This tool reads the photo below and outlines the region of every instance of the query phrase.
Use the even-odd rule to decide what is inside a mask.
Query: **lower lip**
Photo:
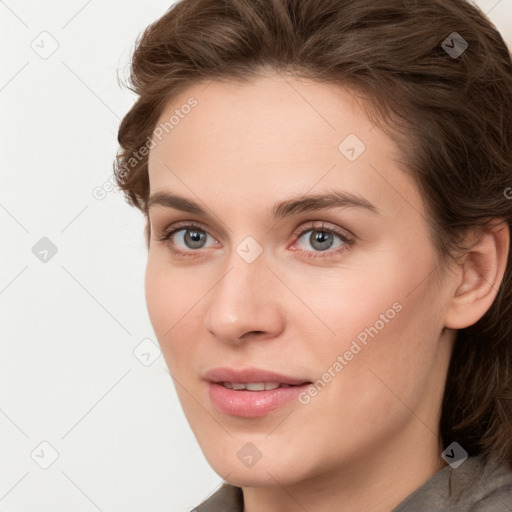
[[[222,412],[226,414],[248,418],[264,416],[270,413],[286,403],[296,398],[299,394],[307,389],[311,385],[307,383],[300,385],[261,391],[237,390],[228,389],[219,383],[208,382],[210,397],[215,406]]]

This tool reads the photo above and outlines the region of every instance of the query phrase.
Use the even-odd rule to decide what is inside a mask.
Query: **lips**
[[[300,403],[296,400],[300,393],[304,392],[311,382],[307,379],[297,378],[274,372],[252,368],[238,370],[227,368],[217,368],[207,372],[204,376],[206,391],[213,405],[223,414],[247,418],[254,418],[267,415],[287,404],[295,402],[296,406]]]

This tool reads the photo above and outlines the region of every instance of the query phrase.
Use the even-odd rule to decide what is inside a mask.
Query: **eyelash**
[[[306,233],[310,231],[315,231],[335,235],[341,239],[343,245],[333,250],[319,251],[298,251],[308,253],[308,258],[316,259],[319,258],[332,258],[347,250],[354,243],[353,239],[348,237],[345,233],[331,227],[325,226],[324,224],[318,225],[313,222],[306,225],[295,231],[293,235],[295,238],[299,239]],[[167,242],[170,249],[173,253],[183,257],[196,257],[196,253],[200,250],[191,250],[185,251],[178,249],[171,244],[171,237],[179,231],[196,230],[209,234],[208,231],[199,224],[191,222],[183,225],[176,225],[169,231],[164,234],[158,241],[163,242]]]

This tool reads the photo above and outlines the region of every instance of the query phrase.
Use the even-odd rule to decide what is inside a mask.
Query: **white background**
[[[0,458],[0,511],[5,512],[77,512],[186,511],[198,504],[217,488],[221,480],[206,462],[185,419],[151,327],[144,298],[145,250],[142,213],[126,204],[123,195],[114,189],[99,200],[92,195],[95,187],[110,186],[119,122],[135,100],[132,94],[118,85],[117,72],[125,74],[136,36],[170,7],[171,0],[135,1],[117,0],[27,1],[0,2],[2,65],[0,70],[1,134],[1,163],[0,214],[3,262],[0,266],[1,347]],[[512,0],[483,0],[477,3],[489,15],[512,49]],[[33,252],[33,247],[45,236],[58,250],[43,263]],[[43,54],[57,46],[52,56]]]

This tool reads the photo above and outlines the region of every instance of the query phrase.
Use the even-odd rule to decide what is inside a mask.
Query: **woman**
[[[512,348],[510,227],[512,216],[512,63],[506,44],[485,15],[465,0],[436,0],[428,2],[353,0],[182,0],[146,30],[137,43],[132,62],[131,87],[140,96],[120,125],[116,178],[127,199],[145,214],[147,247],[146,296],[149,315],[189,423],[210,465],[225,480],[221,488],[197,507],[197,511],[383,511],[451,510],[508,511],[512,509]]]

